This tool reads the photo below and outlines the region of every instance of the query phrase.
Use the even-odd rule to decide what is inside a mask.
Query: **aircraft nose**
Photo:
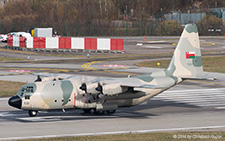
[[[12,97],[8,100],[8,104],[13,107],[20,109],[21,109],[22,103],[22,101],[20,97],[18,96],[14,96]]]

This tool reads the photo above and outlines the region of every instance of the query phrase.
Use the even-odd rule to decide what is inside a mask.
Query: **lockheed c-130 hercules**
[[[38,77],[36,82],[27,84],[21,87],[21,88],[17,94],[8,100],[9,105],[17,108],[29,111],[29,116],[35,116],[39,111],[46,110],[67,109],[76,108],[83,109],[84,112],[90,112],[93,110],[97,113],[114,113],[117,108],[122,107],[127,107],[137,105],[146,101],[155,96],[187,79],[208,80],[212,80],[215,78],[209,78],[203,77],[203,70],[198,32],[196,24],[187,24],[184,29],[169,65],[167,69],[155,72],[153,72],[141,75],[124,78],[109,78],[87,77],[84,79],[81,77],[73,76],[65,77],[55,76],[47,78],[48,79]]]

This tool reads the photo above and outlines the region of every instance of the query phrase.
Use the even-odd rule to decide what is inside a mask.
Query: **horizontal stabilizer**
[[[182,77],[183,80],[210,80],[211,81],[216,80],[215,76],[214,78],[204,77]]]

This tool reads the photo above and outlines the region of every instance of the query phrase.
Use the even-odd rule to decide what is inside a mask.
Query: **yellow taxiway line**
[[[96,70],[94,68],[90,67],[91,65],[96,63],[100,63],[102,61],[92,61],[94,62],[89,62],[82,65],[80,66],[86,70]]]

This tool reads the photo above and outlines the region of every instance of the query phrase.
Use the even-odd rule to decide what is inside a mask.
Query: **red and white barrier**
[[[7,40],[7,45],[10,46],[19,47],[26,48],[26,38],[25,37],[21,37],[17,36],[8,35]]]
[[[119,39],[101,38],[70,38],[62,37],[56,38],[58,37],[53,37],[41,38],[35,37],[33,38],[27,38],[27,48],[37,48],[56,49],[72,49],[91,50],[123,50],[123,39]]]
[[[13,37],[10,35],[8,35],[7,38],[7,45],[9,46],[13,46]]]
[[[85,47],[85,42],[84,38],[71,38],[71,49],[83,49],[84,50],[85,49],[84,45]]]
[[[75,38],[75,37],[70,38],[66,37],[32,37],[28,38],[13,36],[9,36],[8,39],[8,46],[22,47],[30,49],[34,48],[45,49],[66,49],[85,50],[109,50],[107,51],[114,50],[124,50],[124,48],[123,39],[119,39],[101,38],[83,38],[79,37]]]

